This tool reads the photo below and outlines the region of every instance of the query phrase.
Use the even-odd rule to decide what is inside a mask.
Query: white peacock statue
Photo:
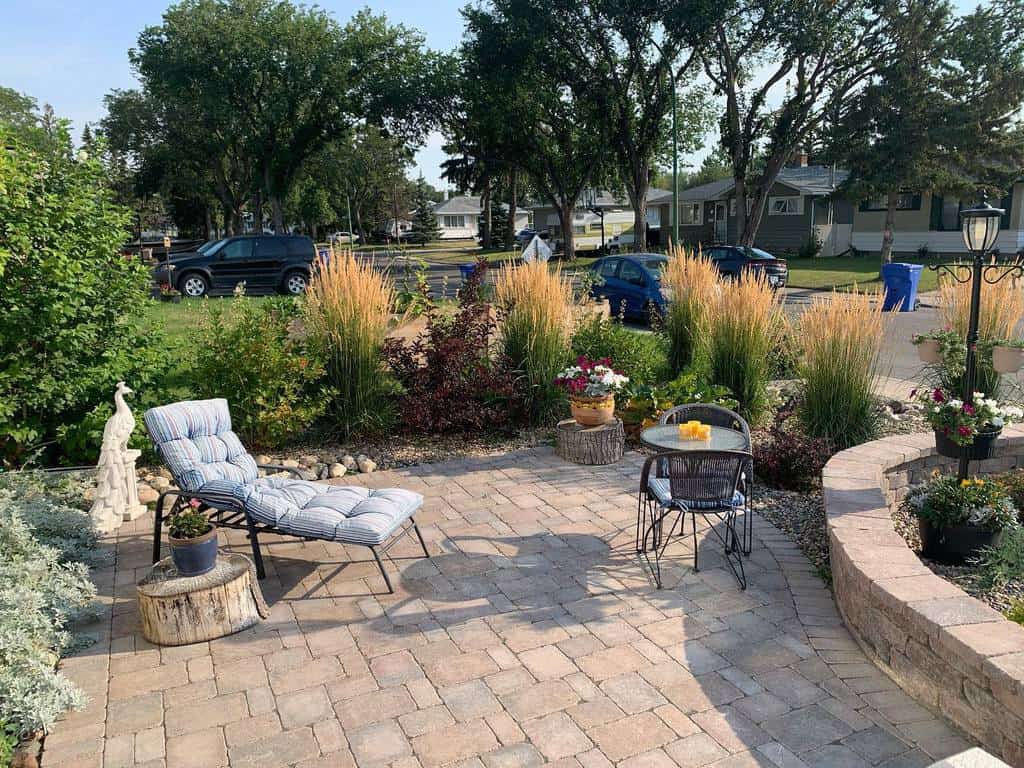
[[[134,392],[123,382],[118,382],[114,397],[115,412],[105,425],[98,467],[97,491],[90,514],[101,532],[112,532],[124,521],[134,519],[145,513],[146,507],[139,502],[135,464],[142,452],[128,448],[128,442],[135,426],[135,418],[125,402],[125,395],[130,395]]]

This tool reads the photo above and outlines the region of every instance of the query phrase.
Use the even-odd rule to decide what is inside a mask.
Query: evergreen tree
[[[413,193],[413,212],[412,231],[423,235],[426,241],[438,240],[440,233],[429,186],[421,176],[417,181]]]
[[[508,224],[509,220],[507,214],[508,205],[503,204],[498,207],[498,214],[492,218],[491,231],[491,246],[494,248],[508,248],[514,233],[510,232]]]

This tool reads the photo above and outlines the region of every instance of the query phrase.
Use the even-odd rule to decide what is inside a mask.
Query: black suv
[[[186,297],[200,297],[212,292],[231,292],[240,282],[245,282],[247,292],[254,293],[273,291],[295,295],[303,293],[307,287],[316,253],[313,241],[309,237],[293,235],[260,235],[231,237],[205,243],[195,251],[171,253],[169,257],[170,272],[166,261],[160,260],[153,270],[153,278],[157,283],[173,285]]]

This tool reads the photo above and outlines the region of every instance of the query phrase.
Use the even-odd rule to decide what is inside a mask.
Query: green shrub
[[[0,721],[0,765],[5,767],[9,765],[13,759],[14,751],[18,743],[18,738],[12,729],[8,727],[6,723]]]
[[[40,542],[29,520],[42,518],[51,522],[47,534],[66,542],[74,536],[53,521],[60,519],[73,520],[71,511],[60,515],[42,515],[27,508],[9,480],[5,479],[6,487],[0,488],[0,721],[17,738],[51,726],[64,711],[84,705],[84,695],[54,667],[59,655],[72,646],[72,636],[68,629],[70,623],[90,610],[96,593],[84,564],[63,559],[61,549]],[[84,528],[92,527],[88,515],[79,511],[75,525]]]
[[[1011,581],[1018,581],[1024,579],[1024,529],[1016,525],[1004,530],[997,545],[985,549],[977,560],[980,573],[980,585],[984,588],[995,586],[1000,587]]]
[[[1009,620],[1024,626],[1024,599],[1019,599],[1013,601],[1005,615]]]
[[[191,539],[200,537],[209,532],[212,526],[207,518],[203,513],[196,510],[183,511],[171,516],[167,522],[169,535],[176,539]]]
[[[993,531],[1004,531],[1004,537],[1009,538],[1010,557],[995,556],[994,563],[1001,563],[994,572],[1013,559],[1013,549],[1022,544],[1009,534],[1017,527],[1016,517],[1017,513],[1006,491],[999,483],[978,478],[959,480],[953,475],[935,475],[927,482],[911,488],[901,504],[903,510],[939,529],[959,525],[975,525]]]
[[[1014,505],[1022,515],[1021,523],[1024,523],[1024,470],[1019,469],[993,478],[1002,485],[1007,490]]]
[[[734,411],[738,404],[726,388],[706,382],[693,372],[688,372],[680,375],[671,381],[656,385],[644,384],[636,384],[631,380],[617,402],[617,414],[628,427],[642,426],[655,422],[664,411],[678,405],[703,403],[719,405]]]
[[[284,297],[256,300],[240,296],[230,300],[205,300],[200,319],[190,338],[193,350],[190,371],[195,392],[201,397],[227,397],[231,406],[233,425],[245,445],[261,449],[279,447],[303,432],[325,411],[327,397],[319,388],[325,368],[305,341],[298,301]]]
[[[91,421],[84,433],[78,426],[94,411],[100,421],[113,412],[112,395],[116,382],[123,379],[139,392],[148,388],[160,373],[158,343],[139,328],[147,304],[149,274],[139,260],[121,256],[118,251],[128,232],[129,212],[113,203],[101,163],[65,152],[41,155],[21,144],[0,125],[0,198],[0,274],[4,286],[0,294],[0,462],[19,465],[36,447],[46,446],[45,461],[95,461],[100,441]],[[65,127],[60,126],[58,143],[70,144]]]
[[[598,315],[592,315],[580,324],[572,338],[572,357],[584,356],[596,360],[610,357],[614,362],[615,368],[625,374],[633,385],[654,384],[667,378],[669,374],[667,354],[664,340],[656,334],[636,332],[623,326],[621,322],[602,318]]]

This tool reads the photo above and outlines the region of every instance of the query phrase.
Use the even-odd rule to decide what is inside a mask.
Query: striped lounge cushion
[[[710,500],[703,500],[699,501],[682,499],[673,499],[669,479],[665,478],[651,478],[648,482],[649,488],[661,504],[667,505],[673,502],[682,503],[689,509],[713,509],[723,507],[742,507],[745,502],[743,494],[736,490],[732,499]]]
[[[248,484],[237,484],[233,490],[235,502],[255,520],[292,535],[364,545],[378,545],[390,537],[400,525],[410,518],[423,503],[421,494],[402,489],[370,489],[354,486],[334,486],[307,481],[273,477],[267,477]]]
[[[233,483],[254,481],[258,475],[256,463],[246,451],[233,431],[227,402],[224,398],[198,401],[185,401],[149,409],[144,416],[144,421],[156,449],[165,462],[180,487],[186,491],[196,492],[213,481],[226,481]]]

